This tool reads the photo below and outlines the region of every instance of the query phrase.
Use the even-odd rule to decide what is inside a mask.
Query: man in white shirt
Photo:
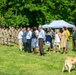
[[[27,29],[27,33],[26,37],[27,41],[27,49],[28,53],[29,53],[33,52],[31,50],[31,39],[32,35],[31,28],[28,27]]]
[[[22,44],[23,44],[22,42],[23,30],[24,29],[20,29],[20,31],[18,35],[19,45],[19,50],[23,51],[22,50]]]
[[[44,55],[43,44],[44,46],[45,37],[45,33],[41,26],[38,27],[39,32],[38,36],[39,44],[40,55],[43,56]]]

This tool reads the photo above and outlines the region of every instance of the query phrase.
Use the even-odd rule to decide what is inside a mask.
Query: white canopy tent
[[[49,24],[45,24],[41,27],[44,28],[52,28],[50,27],[55,28],[62,28],[64,26],[68,28],[73,28],[75,26],[63,20],[55,20],[53,21],[48,25]]]
[[[41,26],[43,27],[41,28],[49,28],[51,26],[47,24],[45,24]]]
[[[52,22],[49,24],[49,27],[56,28],[62,28],[64,26],[68,28],[73,28],[75,26],[63,20],[56,20]]]

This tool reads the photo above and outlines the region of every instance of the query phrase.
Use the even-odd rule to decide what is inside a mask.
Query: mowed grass
[[[38,53],[36,55],[32,53],[28,53],[23,51],[19,51],[18,49],[18,45],[15,45],[11,47],[5,46],[0,45],[0,75],[72,75],[76,75],[76,71],[74,70],[74,66],[73,66],[70,74],[66,71],[63,73],[62,74],[62,70],[64,62],[64,61],[67,57],[71,56],[75,57],[76,56],[76,52],[74,51],[72,51],[72,39],[70,39],[68,47],[69,47],[67,52],[68,53],[64,55],[60,53],[53,53],[53,51],[47,52],[47,50],[44,46],[45,52],[46,53],[45,56],[40,56],[39,54],[39,50]],[[62,50],[61,51],[62,53]]]

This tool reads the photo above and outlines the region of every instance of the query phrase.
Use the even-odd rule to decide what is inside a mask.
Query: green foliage
[[[34,26],[38,26],[39,24],[43,25],[41,24],[49,23],[53,20],[62,19],[70,23],[74,24],[74,20],[76,17],[76,1],[74,0],[65,0],[67,1],[63,0],[0,0],[0,25],[3,26],[7,26],[11,25],[16,27],[23,26],[32,26],[30,27]]]

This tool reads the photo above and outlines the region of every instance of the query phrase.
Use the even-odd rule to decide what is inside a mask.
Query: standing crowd
[[[22,50],[22,44],[24,48],[24,51],[28,51],[30,54],[33,50],[34,54],[36,54],[37,50],[38,47],[39,49],[41,57],[42,55],[43,57],[45,53],[44,52],[44,48],[43,47],[45,43],[45,47],[46,46],[48,50],[46,51],[50,51],[51,48],[53,48],[54,53],[62,51],[60,50],[62,47],[63,51],[63,54],[66,54],[66,52],[68,49],[68,45],[69,41],[70,33],[67,27],[63,27],[62,30],[62,34],[59,29],[55,29],[55,33],[52,29],[53,28],[48,28],[47,30],[43,30],[41,26],[39,26],[37,30],[37,27],[30,28],[28,27],[26,31],[26,28],[21,29],[18,35],[19,45],[19,49]],[[73,50],[75,50],[76,48],[75,49],[76,45],[76,27],[74,27],[73,32]],[[54,38],[54,42],[53,40]]]
[[[66,54],[66,52],[68,49],[68,45],[70,34],[70,33],[67,27],[63,27],[62,30],[62,34],[59,29],[55,29],[55,33],[52,29],[53,28],[49,28],[46,30],[42,29],[42,26],[37,27],[39,28],[35,27],[29,28],[31,27],[25,28],[16,28],[16,29],[13,27],[9,26],[9,28],[0,28],[0,44],[5,45],[11,46],[11,44],[12,42],[19,45],[19,49],[20,51],[24,50],[26,52],[31,53],[33,51],[34,54],[38,53],[37,52],[37,48],[39,49],[41,57],[42,56],[44,56],[45,52],[44,54],[44,50],[43,46],[45,45],[46,46],[48,50],[46,51],[50,51],[51,48],[53,48],[54,53],[62,51],[60,50],[62,47],[63,51],[63,54]],[[74,27],[73,30],[73,36],[72,34],[73,38],[72,36],[73,40],[73,50],[76,50],[76,27]]]

